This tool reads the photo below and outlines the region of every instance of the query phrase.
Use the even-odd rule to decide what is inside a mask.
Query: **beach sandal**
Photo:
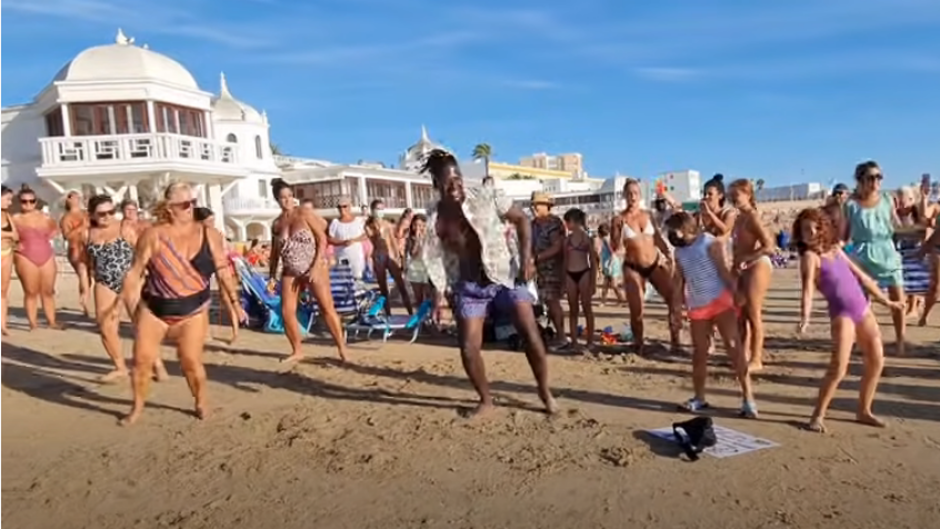
[[[700,400],[696,398],[691,398],[685,402],[678,405],[679,410],[688,412],[693,413],[704,410],[709,408],[710,406],[706,401]]]
[[[756,403],[752,402],[744,401],[740,410],[739,415],[743,418],[747,418],[754,419],[758,418],[758,411]]]

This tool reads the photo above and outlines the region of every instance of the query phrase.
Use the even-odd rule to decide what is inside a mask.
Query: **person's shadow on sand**
[[[265,371],[241,366],[205,364],[209,382],[221,383],[241,391],[256,393],[263,391],[259,386],[270,389],[278,389],[328,399],[367,402],[383,404],[450,409],[460,409],[468,407],[469,403],[463,400],[444,397],[390,391],[379,388],[350,388],[305,376],[293,370],[285,372]],[[70,366],[65,369],[88,370],[109,364],[107,359],[77,354],[63,354],[64,364]],[[29,350],[31,363],[35,366],[50,362],[49,355]],[[165,360],[168,371],[172,376],[182,376],[178,360]],[[159,406],[149,401],[146,406],[153,407]],[[129,398],[125,403],[130,404]]]
[[[65,360],[31,349],[6,343],[3,347],[2,385],[7,388],[50,403],[113,416],[118,419],[127,411],[122,408],[130,406],[130,400],[104,396],[88,388],[94,381],[66,374],[57,373],[51,370],[69,371],[100,375],[110,370],[103,366],[96,366]],[[150,406],[162,409],[189,413],[177,407],[154,403]],[[123,410],[111,409],[108,405],[119,405]]]

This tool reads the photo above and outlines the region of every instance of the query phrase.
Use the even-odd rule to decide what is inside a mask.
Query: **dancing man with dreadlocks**
[[[428,208],[426,238],[422,255],[431,281],[440,292],[450,285],[455,297],[454,316],[457,322],[462,362],[470,380],[480,397],[480,403],[471,416],[483,415],[494,408],[481,354],[484,320],[491,306],[512,315],[514,324],[527,345],[526,355],[538,385],[538,393],[548,413],[555,413],[559,409],[549,390],[546,351],[532,308],[533,298],[524,285],[534,276],[532,254],[529,219],[505,197],[496,195],[495,190],[489,187],[465,189],[458,163],[452,155],[442,150],[433,150],[428,156],[423,170],[431,175],[434,187],[440,194],[440,200]],[[521,270],[514,259],[504,234],[504,221],[515,225],[518,235]]]

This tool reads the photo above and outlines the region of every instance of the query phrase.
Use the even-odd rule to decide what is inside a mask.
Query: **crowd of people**
[[[475,413],[485,413],[493,407],[481,354],[484,323],[494,310],[509,314],[521,337],[546,411],[558,409],[548,385],[547,352],[595,347],[593,301],[599,284],[602,303],[610,290],[628,305],[633,348],[642,355],[647,342],[644,326],[647,287],[657,291],[667,307],[670,347],[678,350],[685,321],[691,334],[694,395],[680,406],[691,413],[706,408],[707,359],[720,336],[741,386],[741,416],[758,417],[750,375],[763,368],[764,330],[762,312],[774,269],[771,260],[779,245],[755,199],[755,190],[749,180],[736,180],[726,187],[720,174],[706,182],[698,209],[692,213],[664,194],[646,209],[639,182],[629,179],[624,186],[625,209],[592,230],[583,211],[571,208],[558,218],[548,193],[534,193],[528,214],[495,189],[490,177],[479,187],[465,187],[457,160],[447,152],[435,150],[428,155],[425,167],[440,198],[424,215],[407,211],[397,219],[386,218],[383,201],[373,200],[366,215],[356,215],[351,200],[339,200],[336,217],[329,223],[307,202],[296,202],[291,186],[279,179],[271,183],[282,212],[273,222],[270,247],[254,242],[247,252],[249,263],[270,268],[270,289],[280,284],[282,315],[290,349],[285,362],[303,359],[302,336],[295,313],[302,293],[313,294],[342,361],[349,356],[329,288],[330,263],[343,262],[357,279],[373,274],[387,300],[390,280],[407,313],[431,299],[438,315],[446,302],[452,309],[463,366],[481,400]],[[172,337],[200,419],[207,414],[205,374],[201,358],[209,323],[210,279],[215,275],[235,338],[244,315],[229,259],[232,250],[215,226],[212,211],[198,207],[191,186],[176,182],[167,187],[150,223],[140,219],[138,205],[128,200],[116,206],[108,195],[95,195],[85,204],[78,192],[66,195],[66,212],[58,223],[37,208],[36,194],[25,185],[17,195],[20,213],[9,214],[14,192],[3,187],[3,334],[7,334],[7,295],[13,266],[22,284],[28,327],[36,328],[39,303],[51,328],[58,328],[54,296],[57,271],[50,240],[59,232],[68,243],[68,264],[75,269],[83,309],[89,315],[92,304],[104,348],[115,366],[102,380],[108,382],[130,377],[134,394],[133,407],[123,422],[132,424],[141,416],[149,382],[167,377],[158,351],[164,338]],[[881,333],[869,305],[870,297],[892,309],[897,355],[904,356],[907,303],[898,237],[931,262],[931,283],[922,303],[922,325],[935,304],[940,286],[940,204],[928,201],[929,183],[925,180],[920,197],[905,188],[895,198],[881,189],[883,174],[875,162],[867,162],[856,167],[854,192],[839,184],[826,204],[798,212],[790,231],[800,262],[802,297],[799,330],[807,327],[817,289],[828,303],[833,337],[832,357],[808,429],[823,432],[826,408],[846,371],[853,344],[858,343],[866,361],[857,416],[861,423],[883,425],[871,410],[884,359]],[[129,369],[120,348],[118,325],[124,310],[134,321],[133,369]],[[533,289],[557,332],[551,343],[544,343],[533,309]]]

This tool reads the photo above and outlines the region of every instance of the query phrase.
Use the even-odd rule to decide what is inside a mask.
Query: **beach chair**
[[[929,266],[925,260],[916,257],[919,247],[916,246],[899,249],[902,256],[902,265],[905,294],[924,295],[928,292],[930,284],[930,273]]]
[[[261,308],[262,331],[272,333],[284,334],[284,326],[281,314],[281,298],[278,292],[270,292],[267,287],[267,279],[261,274],[253,269],[243,257],[233,257],[232,261],[243,289],[243,295],[247,295],[249,304]],[[297,315],[302,332],[308,333],[315,320],[313,308],[308,304],[298,304]],[[246,308],[246,312],[251,313]]]
[[[398,315],[386,316],[383,311],[386,300],[382,296],[378,296],[375,301],[368,308],[357,320],[347,325],[346,330],[354,332],[354,337],[358,336],[359,332],[365,331],[367,339],[371,338],[372,333],[381,331],[384,343],[397,332],[411,332],[410,344],[415,342],[422,326],[430,319],[434,308],[434,300],[425,300],[413,315]]]
[[[381,320],[381,315],[385,307],[386,299],[378,290],[373,290],[366,293],[366,295],[355,318],[348,323],[344,329],[347,339],[351,331],[354,338],[358,338],[360,332],[367,332],[367,339],[371,339],[371,334],[378,328],[378,324]]]
[[[342,263],[337,265],[330,270],[330,289],[335,309],[340,317],[356,315],[365,296],[367,291],[359,286],[353,275],[352,269],[348,264]],[[315,315],[319,317],[319,308],[313,299],[311,302]]]

